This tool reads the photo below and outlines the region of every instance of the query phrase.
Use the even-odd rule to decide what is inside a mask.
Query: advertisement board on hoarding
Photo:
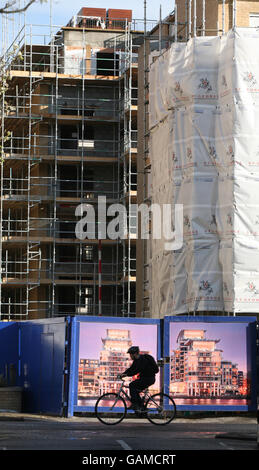
[[[79,411],[93,411],[96,401],[101,394],[109,392],[117,392],[122,382],[116,378],[130,366],[132,362],[127,352],[130,346],[139,346],[141,353],[147,353],[152,355],[156,360],[160,359],[160,320],[105,317],[77,317],[74,321],[75,327],[75,331],[73,335],[74,363],[72,374],[74,378],[74,383],[72,403],[70,403],[70,415],[72,409]],[[160,374],[156,374],[156,382],[150,387],[150,391],[156,394],[160,389]],[[128,383],[136,378],[128,378]]]
[[[165,382],[165,387],[175,400],[177,409],[210,410],[220,409],[225,410],[244,410],[253,409],[255,405],[256,389],[254,353],[253,355],[256,317],[165,317],[165,336],[164,353],[170,360],[166,367]]]

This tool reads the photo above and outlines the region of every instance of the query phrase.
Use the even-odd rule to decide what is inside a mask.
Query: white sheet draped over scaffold
[[[197,37],[186,43],[176,43],[160,57],[150,63],[150,97],[149,101],[150,151],[152,187],[152,204],[183,204],[183,247],[176,251],[165,251],[165,238],[152,240],[151,275],[150,293],[153,317],[197,311],[258,312],[259,306],[259,30],[240,28],[221,37]]]

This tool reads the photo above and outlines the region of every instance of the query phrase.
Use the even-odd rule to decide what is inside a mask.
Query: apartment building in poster
[[[127,353],[128,350],[132,345],[130,330],[124,330],[111,328],[106,330],[106,337],[102,338],[103,348],[100,352],[99,375],[100,380],[99,381],[100,393],[113,392],[118,392],[121,383],[117,381],[117,376],[125,371],[125,369],[129,367],[131,362]]]
[[[171,359],[171,383],[170,390],[174,395],[190,397],[208,397],[247,396],[247,382],[244,377],[244,371],[238,370],[238,364],[230,360],[224,360],[223,355],[224,351],[217,346],[221,339],[206,339],[206,330],[202,329],[182,329],[179,333],[177,339],[177,349],[174,350]]]
[[[79,366],[78,392],[80,396],[81,394],[86,395],[94,395],[98,394],[99,388],[98,374],[99,360],[95,359],[80,359]]]
[[[79,358],[79,365],[78,396],[82,398],[91,397],[96,397],[103,393],[116,392],[119,390],[121,383],[117,378],[117,376],[125,371],[132,363],[132,362],[127,351],[133,344],[130,330],[113,327],[105,329],[104,335],[100,338],[102,346],[97,354],[95,359]],[[141,350],[140,354],[149,354],[152,352],[148,350]],[[158,391],[158,387],[154,384],[150,389],[152,391]],[[133,377],[134,379],[138,377]]]

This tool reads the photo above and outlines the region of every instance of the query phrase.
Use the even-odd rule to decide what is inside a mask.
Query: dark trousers
[[[130,394],[131,400],[133,405],[141,406],[141,399],[139,393],[148,387],[155,383],[155,377],[143,377],[141,378],[131,382],[129,385]]]

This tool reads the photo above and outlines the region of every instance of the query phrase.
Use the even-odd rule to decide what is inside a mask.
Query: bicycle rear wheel
[[[115,393],[106,393],[99,397],[95,405],[95,413],[100,422],[107,425],[115,425],[119,423],[123,420],[125,416],[127,411],[127,407],[125,402],[122,397]]]
[[[159,393],[151,396],[148,400],[146,404],[146,417],[152,424],[159,425],[164,425],[169,423],[175,418],[176,414],[176,406],[174,400],[168,395],[163,393]]]

